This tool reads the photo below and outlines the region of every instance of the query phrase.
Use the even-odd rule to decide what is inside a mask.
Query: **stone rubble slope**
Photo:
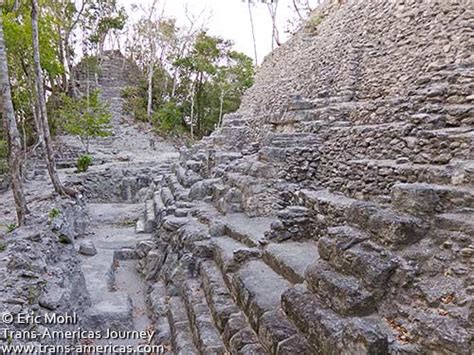
[[[171,342],[174,354],[471,354],[473,350],[474,292],[474,197],[473,50],[473,4],[461,1],[347,1],[342,5],[330,4],[316,29],[303,29],[295,38],[267,58],[238,113],[225,116],[223,127],[181,154],[171,173],[162,175],[149,191],[149,198],[139,228],[154,233],[154,244],[139,265],[150,286],[148,303],[159,334],[155,342]]]

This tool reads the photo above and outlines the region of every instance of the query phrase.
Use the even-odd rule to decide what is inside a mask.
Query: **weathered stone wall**
[[[152,221],[157,227],[155,245],[143,262],[145,274],[153,281],[150,304],[156,315],[160,337],[170,340],[176,352],[206,353],[211,345],[221,353],[266,354],[471,354],[473,349],[474,161],[473,89],[474,85],[474,5],[467,1],[374,1],[331,1],[293,39],[270,55],[260,69],[254,87],[247,92],[239,112],[225,117],[223,127],[188,150],[184,150],[172,174],[164,176],[154,194]],[[162,297],[169,297],[169,304],[162,303]]]
[[[129,85],[137,85],[142,77],[142,73],[134,62],[128,59],[118,50],[104,51],[98,62],[94,64],[94,60],[82,61],[75,67],[75,76],[77,83],[77,88],[81,93],[85,93],[87,89],[108,88],[115,86],[120,86],[124,88]]]
[[[315,183],[356,196],[387,194],[394,181],[446,182],[446,175],[459,168],[458,160],[472,160],[474,155],[472,126],[473,122],[472,94],[473,88],[472,68],[474,43],[470,23],[472,19],[472,3],[465,1],[350,1],[342,6],[332,3],[313,15],[313,20],[288,43],[270,55],[260,69],[255,84],[246,94],[240,111],[249,118],[248,127],[256,128],[250,133],[257,141],[272,133],[301,131],[320,135],[318,148],[313,155],[307,143],[306,161],[297,160],[298,165],[308,165],[319,160]],[[439,170],[438,165],[451,163],[449,172]],[[290,172],[295,164],[289,159],[287,171]],[[295,180],[304,180],[309,177],[304,173]],[[303,96],[307,101],[295,100],[295,95]]]
[[[290,95],[299,94],[308,99],[344,100],[351,98],[363,105],[352,112],[351,122],[369,124],[406,121],[406,108],[417,110],[416,103],[434,111],[440,99],[449,98],[450,107],[439,113],[455,124],[459,124],[468,115],[456,105],[464,103],[472,90],[464,84],[470,78],[468,65],[472,62],[472,29],[469,24],[472,17],[472,2],[451,0],[443,1],[352,1],[340,5],[335,1],[316,13],[308,25],[287,43],[268,56],[257,73],[256,83],[244,97],[241,111],[253,114],[258,121],[261,115],[266,116],[285,110]],[[401,107],[403,100],[409,98],[413,102],[405,108]],[[382,105],[381,99],[394,100],[391,104]]]

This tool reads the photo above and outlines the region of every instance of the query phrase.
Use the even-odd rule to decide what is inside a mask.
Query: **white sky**
[[[178,24],[184,25],[187,24],[185,12],[185,6],[187,5],[191,13],[197,16],[204,10],[205,15],[201,18],[208,18],[207,27],[210,35],[217,35],[223,38],[234,42],[236,50],[241,51],[254,58],[253,42],[247,3],[242,0],[166,0],[165,9],[165,16],[177,18]],[[272,29],[272,24],[270,15],[266,4],[261,3],[257,0],[252,8],[256,37],[258,57],[259,63],[271,51]],[[295,13],[292,6],[292,0],[280,0],[278,7],[277,18],[279,26],[280,38],[282,42],[288,38],[286,31],[288,27],[288,20],[295,17]],[[119,0],[119,4],[125,6],[129,15],[133,21],[140,18],[143,13],[136,12],[131,11],[132,4],[138,4],[146,8],[150,7],[152,0]],[[165,0],[161,0],[160,10],[162,8]],[[313,0],[309,2],[313,4],[318,1]]]

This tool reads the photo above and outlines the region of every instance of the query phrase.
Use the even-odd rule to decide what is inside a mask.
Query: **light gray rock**
[[[88,240],[81,242],[79,248],[79,253],[88,256],[93,256],[97,254],[97,251],[94,244],[91,240]]]

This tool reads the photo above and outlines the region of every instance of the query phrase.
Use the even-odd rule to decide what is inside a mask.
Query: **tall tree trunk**
[[[150,61],[148,71],[148,87],[147,91],[148,95],[147,104],[147,117],[150,122],[151,119],[152,111],[153,91],[153,76],[154,74],[153,61]]]
[[[43,78],[40,57],[39,39],[38,20],[39,9],[38,0],[32,0],[32,9],[31,14],[33,43],[33,50],[35,74],[36,90],[39,110],[39,114],[41,118],[44,137],[45,146],[44,146],[48,171],[54,188],[57,193],[63,195],[76,196],[78,193],[73,190],[66,188],[62,185],[57,172],[52,145],[52,141],[48,121],[46,105],[46,101],[43,83]]]
[[[10,171],[12,182],[12,187],[16,208],[18,225],[24,225],[28,210],[24,193],[21,172],[22,159],[21,148],[21,141],[15,117],[11,94],[9,79],[7,56],[3,32],[3,21],[2,8],[0,5],[0,76],[1,94],[3,110],[3,117],[7,130],[7,134],[9,146],[9,153],[8,158]]]
[[[195,100],[194,96],[195,94],[194,83],[192,83],[191,96],[191,117],[190,128],[191,138],[193,141],[194,137],[194,112]]]
[[[41,118],[39,114],[38,101],[35,97],[35,95],[31,95],[33,96],[29,98],[30,106],[33,115],[37,137],[37,142],[32,150],[34,150],[39,146],[44,146],[44,135],[43,131]],[[31,91],[33,94],[35,91],[35,84],[31,77],[31,74],[23,58],[21,60],[22,68],[24,73],[27,78],[28,84]]]
[[[64,45],[63,36],[63,32],[59,24],[55,27],[57,28],[58,38],[58,55],[60,59],[62,64],[64,65],[66,61],[66,55]],[[62,76],[62,82],[61,87],[62,91],[68,91],[69,89],[68,75],[68,71],[64,70],[61,76]],[[69,69],[65,65],[65,69]]]
[[[249,15],[251,26],[253,40],[254,50],[255,64],[257,67],[258,63],[257,47],[256,40],[255,31],[253,17],[252,10],[251,5],[252,7],[252,1],[250,0],[248,0],[248,7]]]
[[[273,52],[275,43],[278,46],[282,45],[281,44],[279,38],[279,33],[276,21],[277,21],[277,17],[278,1],[276,1],[267,4],[268,9],[271,17],[272,23],[272,44],[271,46]]]
[[[75,74],[74,70],[74,66],[72,61],[71,58],[71,53],[68,35],[67,34],[64,43],[64,50],[66,61],[67,66],[69,74],[68,88],[67,89],[69,93],[69,96],[73,98],[77,98],[79,95],[77,91]]]

